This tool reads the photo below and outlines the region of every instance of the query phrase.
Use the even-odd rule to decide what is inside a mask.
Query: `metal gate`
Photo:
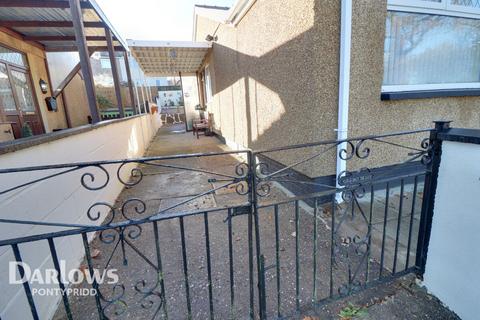
[[[78,197],[77,206],[65,208],[64,214],[57,217],[20,220],[6,213],[0,218],[0,224],[14,226],[11,234],[29,234],[19,238],[12,236],[0,241],[0,250],[18,262],[24,262],[39,268],[54,267],[57,283],[48,288],[59,288],[61,304],[54,319],[171,318],[219,318],[280,318],[308,312],[333,299],[351,294],[369,286],[412,272],[423,273],[433,188],[435,180],[437,129],[405,132],[355,138],[342,141],[328,141],[256,151],[249,150],[56,165],[0,170],[2,181],[1,201],[9,201],[36,186],[49,189],[52,195],[76,183],[72,195]],[[42,318],[45,301],[38,296],[39,284],[26,281],[21,284],[33,318]],[[67,279],[63,265],[84,270],[83,279],[92,279],[76,284]],[[118,279],[110,283],[96,277],[96,273],[115,268]],[[93,296],[74,295],[72,289],[95,289]],[[343,161],[348,169],[337,176],[335,160]],[[126,188],[118,199],[110,199],[109,193],[122,188]],[[188,181],[189,188],[182,188],[170,181]],[[18,275],[23,278],[26,271],[23,265],[17,264]],[[27,208],[32,216],[40,217],[35,208]],[[39,263],[37,256],[47,257]]]

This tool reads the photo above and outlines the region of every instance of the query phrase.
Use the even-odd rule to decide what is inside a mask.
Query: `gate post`
[[[252,234],[252,219],[253,221],[253,226],[255,234],[255,247],[256,253],[257,275],[257,284],[259,304],[259,317],[261,320],[266,319],[266,305],[264,275],[264,258],[261,253],[259,225],[258,210],[258,201],[256,189],[256,161],[255,154],[250,150],[248,154],[249,170],[249,199],[251,207],[249,218],[249,242],[251,242]],[[250,317],[254,320],[254,305],[253,301],[254,297],[253,290],[253,257],[251,257],[250,262]],[[250,248],[249,255],[254,254]]]
[[[425,177],[424,190],[422,205],[420,222],[416,254],[416,261],[415,265],[418,269],[417,274],[422,277],[425,271],[426,262],[431,231],[437,183],[442,151],[442,141],[439,137],[439,133],[447,131],[450,127],[451,121],[435,121],[435,126],[434,130],[430,132],[429,144],[431,161],[427,165],[427,173]]]

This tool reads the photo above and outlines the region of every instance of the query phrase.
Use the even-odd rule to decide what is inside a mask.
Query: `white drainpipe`
[[[342,140],[347,139],[348,135],[349,98],[350,82],[351,43],[352,19],[352,0],[342,0],[341,5],[341,28],[340,51],[339,88],[338,122],[337,135],[337,140]],[[340,174],[340,173],[346,170],[346,161],[341,159],[339,156],[340,151],[348,146],[346,143],[341,143],[337,148],[337,161],[336,172],[337,178]],[[336,197],[337,201],[341,202],[341,195],[337,193]],[[337,188],[339,186],[337,180]]]

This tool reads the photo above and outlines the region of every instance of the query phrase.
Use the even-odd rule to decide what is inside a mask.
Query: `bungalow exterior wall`
[[[480,113],[478,107],[480,103],[480,97],[449,97],[384,101],[380,101],[380,91],[383,79],[384,47],[387,11],[387,0],[376,1],[361,0],[353,2],[351,75],[349,136],[354,136],[382,132],[405,130],[409,130],[432,127],[432,120],[452,120],[455,127],[480,128]]]
[[[214,43],[212,52],[206,61],[212,70],[213,101],[208,104],[209,112],[213,112],[216,130],[228,141],[232,141],[240,146],[258,149],[335,138],[336,108],[338,91],[339,29],[339,3],[335,1],[320,3],[313,0],[303,1],[257,1],[236,28],[221,24],[216,33],[218,40]],[[219,24],[202,17],[198,17],[196,41],[201,41],[208,34],[212,34]],[[335,172],[335,161],[333,157],[324,165],[319,172],[309,172],[313,175],[327,175]],[[284,154],[280,157],[286,162],[293,161],[295,154]]]
[[[208,103],[208,112],[213,113],[216,132],[235,145],[257,149],[336,138],[338,106],[341,1],[311,0],[306,1],[286,0],[281,2],[272,0],[257,0],[236,27],[214,21],[202,16],[196,16],[195,40],[203,41],[208,34],[219,36],[206,60],[212,75],[213,100]],[[480,114],[477,109],[480,102],[480,97],[450,97],[386,101],[380,99],[383,76],[384,49],[387,9],[387,1],[355,0],[353,5],[349,121],[348,137],[432,127],[432,121],[442,119],[453,120],[456,127],[480,127]],[[315,168],[305,168],[300,171],[312,177],[335,174],[335,152],[331,152],[331,156],[324,157],[320,165]],[[381,154],[373,152],[368,163],[381,164],[398,162],[399,154],[386,152]],[[282,154],[272,157],[284,163],[292,163],[299,155]]]

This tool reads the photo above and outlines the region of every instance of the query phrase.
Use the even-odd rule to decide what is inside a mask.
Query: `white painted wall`
[[[7,168],[77,162],[133,158],[142,156],[161,124],[160,117],[156,114],[139,116],[123,121],[115,122],[90,131],[0,156],[0,168]],[[89,171],[96,174],[96,183],[103,184],[105,176],[97,169],[87,169],[64,175],[17,190],[0,197],[0,217],[11,219],[71,223],[94,225],[87,217],[87,209],[96,201],[104,201],[113,204],[123,187],[116,178],[117,166],[107,167],[111,180],[107,187],[99,191],[89,191],[82,187],[80,180],[82,174]],[[8,262],[15,260],[10,247],[0,247],[0,319],[30,319],[31,315],[22,285],[8,285]],[[33,267],[46,268],[53,268],[47,241],[19,245],[23,261]],[[68,260],[67,269],[77,268],[84,255],[81,236],[55,239],[59,259]],[[0,240],[61,230],[56,227],[33,227],[26,225],[0,224]],[[46,175],[46,172],[3,174],[0,181],[0,190]],[[55,311],[60,297],[48,297],[34,296],[40,319],[49,319]],[[127,179],[129,171],[125,170],[124,178]]]
[[[479,318],[478,305],[480,301],[480,190],[480,145],[452,142],[444,142],[437,189],[431,236],[424,279],[424,283],[430,292],[436,296],[452,310],[465,320],[475,320]]]

